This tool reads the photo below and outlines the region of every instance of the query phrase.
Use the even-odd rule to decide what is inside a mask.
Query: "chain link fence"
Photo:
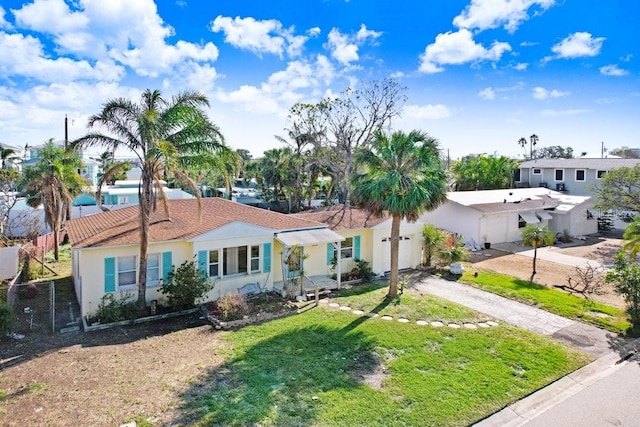
[[[7,291],[7,302],[13,309],[16,316],[16,321],[14,327],[14,334],[27,335],[38,333],[40,334],[45,333],[53,334],[55,331],[55,285],[53,281],[46,281],[37,283],[12,284]]]

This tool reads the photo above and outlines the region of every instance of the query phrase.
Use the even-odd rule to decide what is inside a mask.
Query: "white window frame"
[[[554,169],[554,182],[564,182],[565,180],[565,169]],[[562,179],[557,179],[557,175],[558,171],[561,171],[562,173]]]
[[[220,249],[216,249],[212,250],[209,250],[207,256],[207,271],[208,277],[219,278],[221,277]],[[218,274],[212,275],[211,272],[211,268],[216,265],[217,273]],[[215,252],[217,255],[217,257],[215,261],[211,261],[211,254]]]
[[[587,173],[586,169],[576,169],[575,172],[575,181],[578,182],[585,182],[586,180],[586,173]],[[582,180],[578,178],[578,172],[582,172],[583,176]]]
[[[161,277],[161,260],[160,253],[150,253],[147,257],[147,287],[155,287],[159,286]],[[149,272],[153,270],[157,270],[157,279],[153,280],[149,279],[150,275]],[[157,258],[157,265],[153,267],[150,267],[150,262],[151,258]]]
[[[340,247],[341,255],[341,259],[353,259],[353,249],[354,237],[347,237],[341,244],[341,249]],[[334,259],[337,259],[337,249],[334,244],[333,253]]]
[[[603,176],[606,175],[607,171],[605,170],[596,170],[596,179],[602,179]]]
[[[230,277],[247,275],[249,270],[249,260],[250,256],[248,252],[249,248],[245,245],[240,246],[226,247],[222,249],[222,276],[226,277]],[[240,261],[240,251],[243,247],[245,253],[244,266]],[[232,273],[228,271],[232,269]]]
[[[118,203],[119,205],[128,204],[128,197],[126,196],[118,196]]]
[[[532,175],[542,175],[542,169],[540,168],[532,168]]]
[[[121,256],[116,258],[116,272],[117,288],[119,291],[128,290],[132,290],[137,288],[137,268],[138,264],[136,255],[129,256]],[[129,274],[133,272],[133,283],[129,283],[121,284],[121,274]],[[133,269],[130,268],[126,269],[121,266],[121,262],[128,258],[133,258]]]
[[[249,245],[249,252],[248,256],[249,260],[249,267],[250,273],[257,273],[261,271],[260,267],[261,251],[261,245]],[[257,256],[254,256],[254,249],[258,250],[257,251]],[[255,262],[255,268],[253,267]]]

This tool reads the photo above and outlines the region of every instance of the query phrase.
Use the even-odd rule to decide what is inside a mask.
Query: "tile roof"
[[[633,167],[636,165],[640,164],[640,159],[612,158],[573,158],[571,159],[537,159],[523,162],[519,166],[520,169],[531,168],[569,168],[584,169],[609,170],[621,167]]]
[[[377,217],[369,213],[364,210],[342,205],[336,205],[299,213],[291,216],[295,216],[323,223],[329,226],[331,230],[359,229],[372,227],[385,221],[392,217],[386,213],[381,217]]]
[[[253,207],[219,198],[202,198],[201,203],[201,215],[198,214],[197,199],[186,199],[168,200],[170,218],[167,218],[161,205],[151,214],[150,229],[150,242],[190,239],[235,221],[239,221],[272,229],[276,231],[323,227],[326,225],[309,218],[288,215]],[[74,219],[67,223],[67,232],[74,248],[96,247],[135,244],[139,243],[139,205],[129,207]]]

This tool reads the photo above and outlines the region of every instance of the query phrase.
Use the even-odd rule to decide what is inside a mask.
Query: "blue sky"
[[[437,138],[453,159],[473,152],[523,157],[518,140],[536,133],[541,147],[554,145],[571,146],[577,152],[600,152],[602,141],[606,148],[640,147],[640,52],[634,28],[640,20],[640,3],[636,0],[347,0],[274,0],[267,2],[244,0],[73,0],[3,0],[0,4],[0,142],[17,146],[40,144],[49,138],[64,139],[64,115],[69,117],[69,138],[84,135],[88,116],[99,111],[105,100],[121,96],[137,100],[142,89],[159,89],[167,96],[187,89],[205,92],[211,102],[210,117],[221,129],[231,147],[248,149],[256,158],[265,150],[280,146],[274,135],[286,136],[288,109],[297,102],[314,102],[366,81],[394,76],[408,91],[402,117],[393,122],[394,129],[426,131]]]

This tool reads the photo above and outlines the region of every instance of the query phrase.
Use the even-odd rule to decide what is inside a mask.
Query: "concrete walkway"
[[[414,286],[418,291],[438,296],[465,306],[515,326],[557,339],[572,347],[591,354],[597,358],[594,362],[570,374],[479,422],[475,426],[484,427],[521,426],[569,399],[579,398],[579,393],[606,377],[615,373],[625,365],[624,357],[640,349],[640,339],[633,341],[624,339],[613,333],[550,313],[473,287],[429,276],[418,281]],[[556,410],[561,411],[564,406]]]
[[[537,259],[575,267],[585,268],[589,265],[594,268],[601,267],[602,263],[596,260],[589,260],[582,257],[567,255],[560,252],[556,246],[548,246],[537,249]],[[520,245],[516,243],[503,243],[494,245],[495,249],[515,254],[533,258],[534,250]]]

